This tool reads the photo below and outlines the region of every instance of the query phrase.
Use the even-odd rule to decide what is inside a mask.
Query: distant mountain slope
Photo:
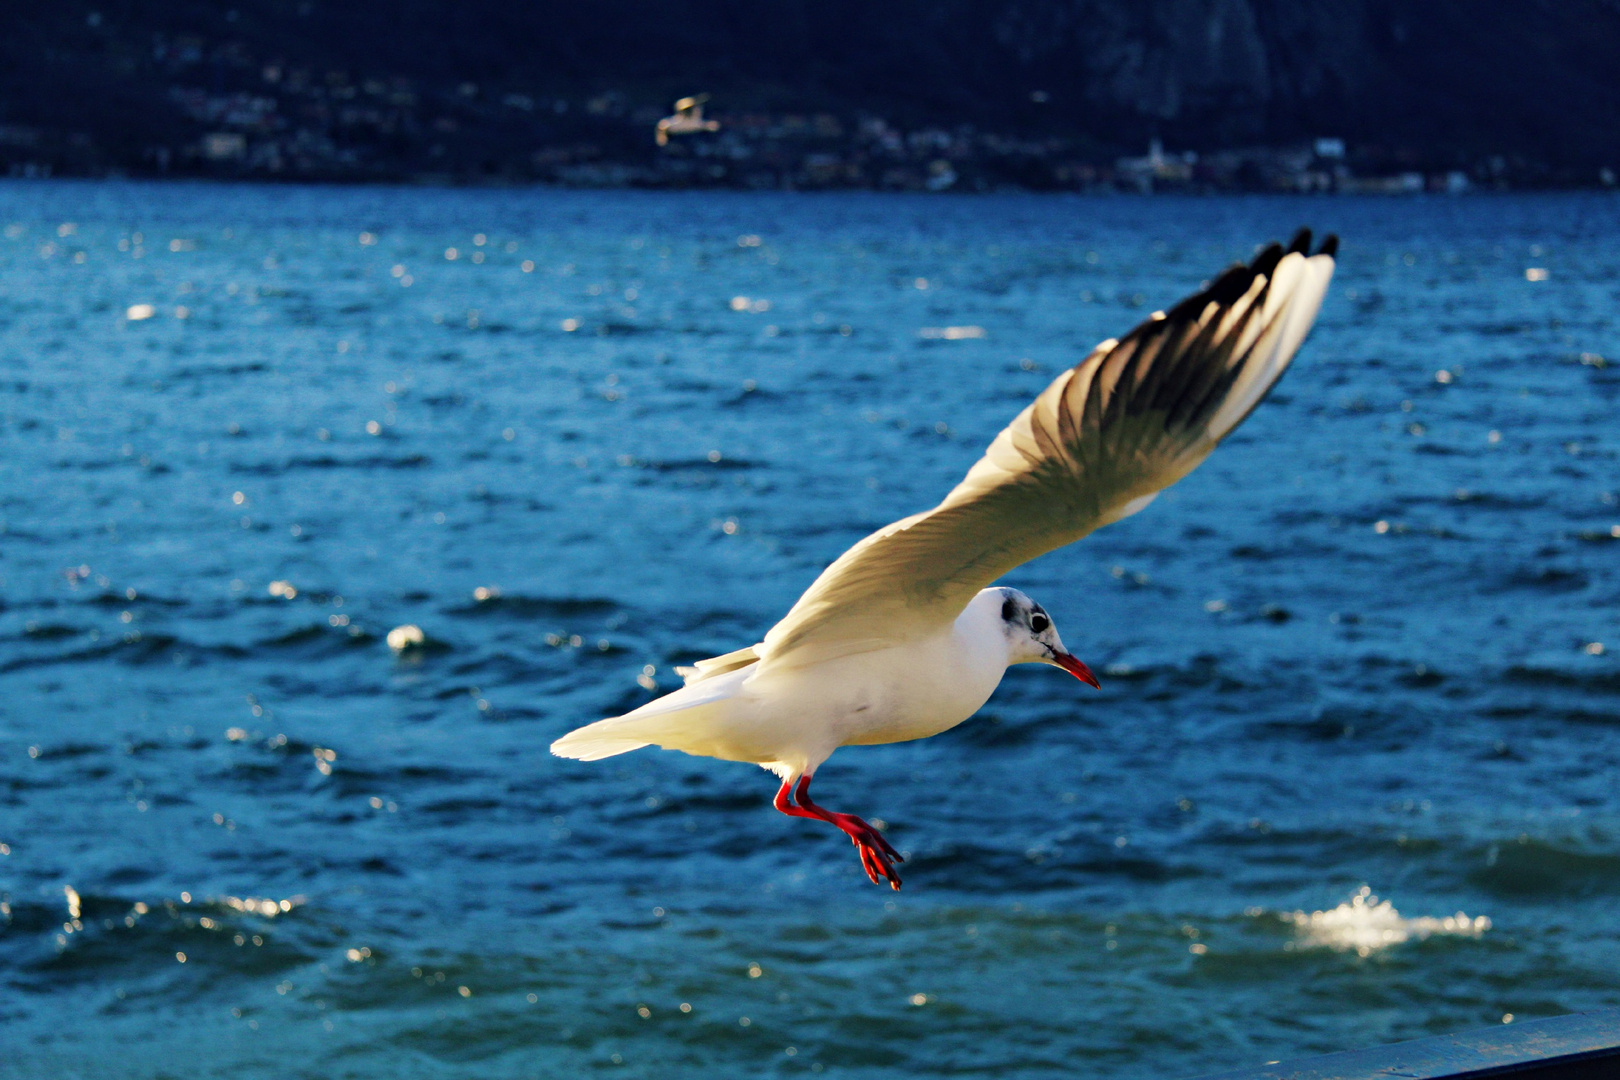
[[[593,0],[581,2],[230,0],[94,0],[14,9],[0,43],[0,163],[40,160],[66,171],[179,169],[184,163],[243,162],[275,131],[275,160],[324,162],[315,172],[499,172],[552,146],[591,144],[603,158],[646,157],[645,118],[679,95],[707,89],[717,111],[881,116],[902,128],[972,124],[979,130],[1061,139],[1099,160],[1142,149],[1150,137],[1200,152],[1336,135],[1386,161],[1433,169],[1495,155],[1549,173],[1620,165],[1620,0],[889,0],[773,0]],[[215,131],[241,131],[244,142],[198,143]]]

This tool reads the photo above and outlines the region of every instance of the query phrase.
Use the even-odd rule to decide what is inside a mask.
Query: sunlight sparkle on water
[[[421,628],[413,624],[405,624],[394,628],[388,632],[386,639],[388,646],[396,652],[403,652],[408,649],[422,646],[425,642],[425,635]]]
[[[295,907],[300,906],[307,901],[302,895],[278,900],[263,898],[224,896],[218,898],[217,903],[242,913],[259,915],[266,918],[272,918],[291,911]]]
[[[1381,900],[1364,885],[1350,900],[1330,910],[1307,913],[1303,911],[1281,914],[1281,918],[1295,927],[1305,945],[1327,947],[1339,951],[1353,950],[1363,957],[1375,950],[1436,935],[1454,935],[1478,938],[1491,927],[1491,920],[1484,916],[1470,917],[1462,912],[1439,918],[1426,916],[1403,918],[1389,900]]]

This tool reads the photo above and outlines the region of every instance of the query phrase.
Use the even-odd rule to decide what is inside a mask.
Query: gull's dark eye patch
[[[1030,627],[1033,632],[1037,634],[1045,632],[1050,626],[1050,619],[1043,613],[1038,611],[1033,613],[1030,619]]]
[[[1017,606],[1014,600],[1010,597],[1004,600],[1001,612],[1001,616],[1005,622],[1013,622],[1017,613]]]

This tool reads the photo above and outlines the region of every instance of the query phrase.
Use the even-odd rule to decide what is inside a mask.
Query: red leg
[[[864,870],[875,885],[885,878],[893,889],[900,890],[901,881],[892,864],[904,861],[902,857],[873,826],[857,816],[828,811],[811,801],[808,790],[811,777],[806,775],[799,778],[796,791],[792,792],[793,803],[789,801],[792,781],[784,781],[774,800],[775,809],[791,816],[819,819],[828,822],[848,834],[859,852]]]
[[[809,796],[810,776],[801,776],[795,794],[795,800],[800,806],[849,834],[857,844],[870,844],[896,861],[904,861],[898,852],[886,841],[878,830],[858,816],[828,811],[812,801]]]
[[[783,782],[773,802],[775,809],[784,814],[790,816],[820,820],[820,816],[807,810],[799,808],[790,801],[793,781],[790,779]]]

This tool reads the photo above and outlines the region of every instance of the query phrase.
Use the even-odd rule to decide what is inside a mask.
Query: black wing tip
[[[1167,314],[1167,322],[1186,316],[1195,316],[1210,302],[1225,305],[1233,303],[1248,291],[1256,277],[1270,278],[1285,254],[1296,253],[1311,256],[1312,229],[1300,228],[1286,248],[1278,242],[1271,242],[1261,249],[1248,264],[1236,263],[1223,272],[1208,286],[1177,304]],[[1335,233],[1325,234],[1315,254],[1334,258],[1337,254],[1340,239]]]
[[[1221,272],[1214,280],[1199,291],[1185,298],[1167,311],[1163,320],[1151,320],[1143,326],[1167,326],[1186,318],[1195,318],[1211,302],[1223,305],[1232,304],[1249,289],[1255,275],[1252,267],[1238,263]]]
[[[1270,277],[1286,252],[1280,244],[1273,242],[1265,247],[1254,259],[1247,269],[1255,275]]]
[[[1248,290],[1253,279],[1255,271],[1238,263],[1221,274],[1214,283],[1202,293],[1203,302],[1213,301],[1222,304],[1228,304],[1234,302]]]
[[[1287,249],[1289,253],[1298,253],[1308,256],[1312,255],[1311,249],[1312,230],[1308,228],[1301,228],[1294,236]],[[1337,234],[1329,233],[1323,237],[1322,242],[1314,254],[1321,255],[1326,255],[1331,258],[1337,255],[1339,240]]]

